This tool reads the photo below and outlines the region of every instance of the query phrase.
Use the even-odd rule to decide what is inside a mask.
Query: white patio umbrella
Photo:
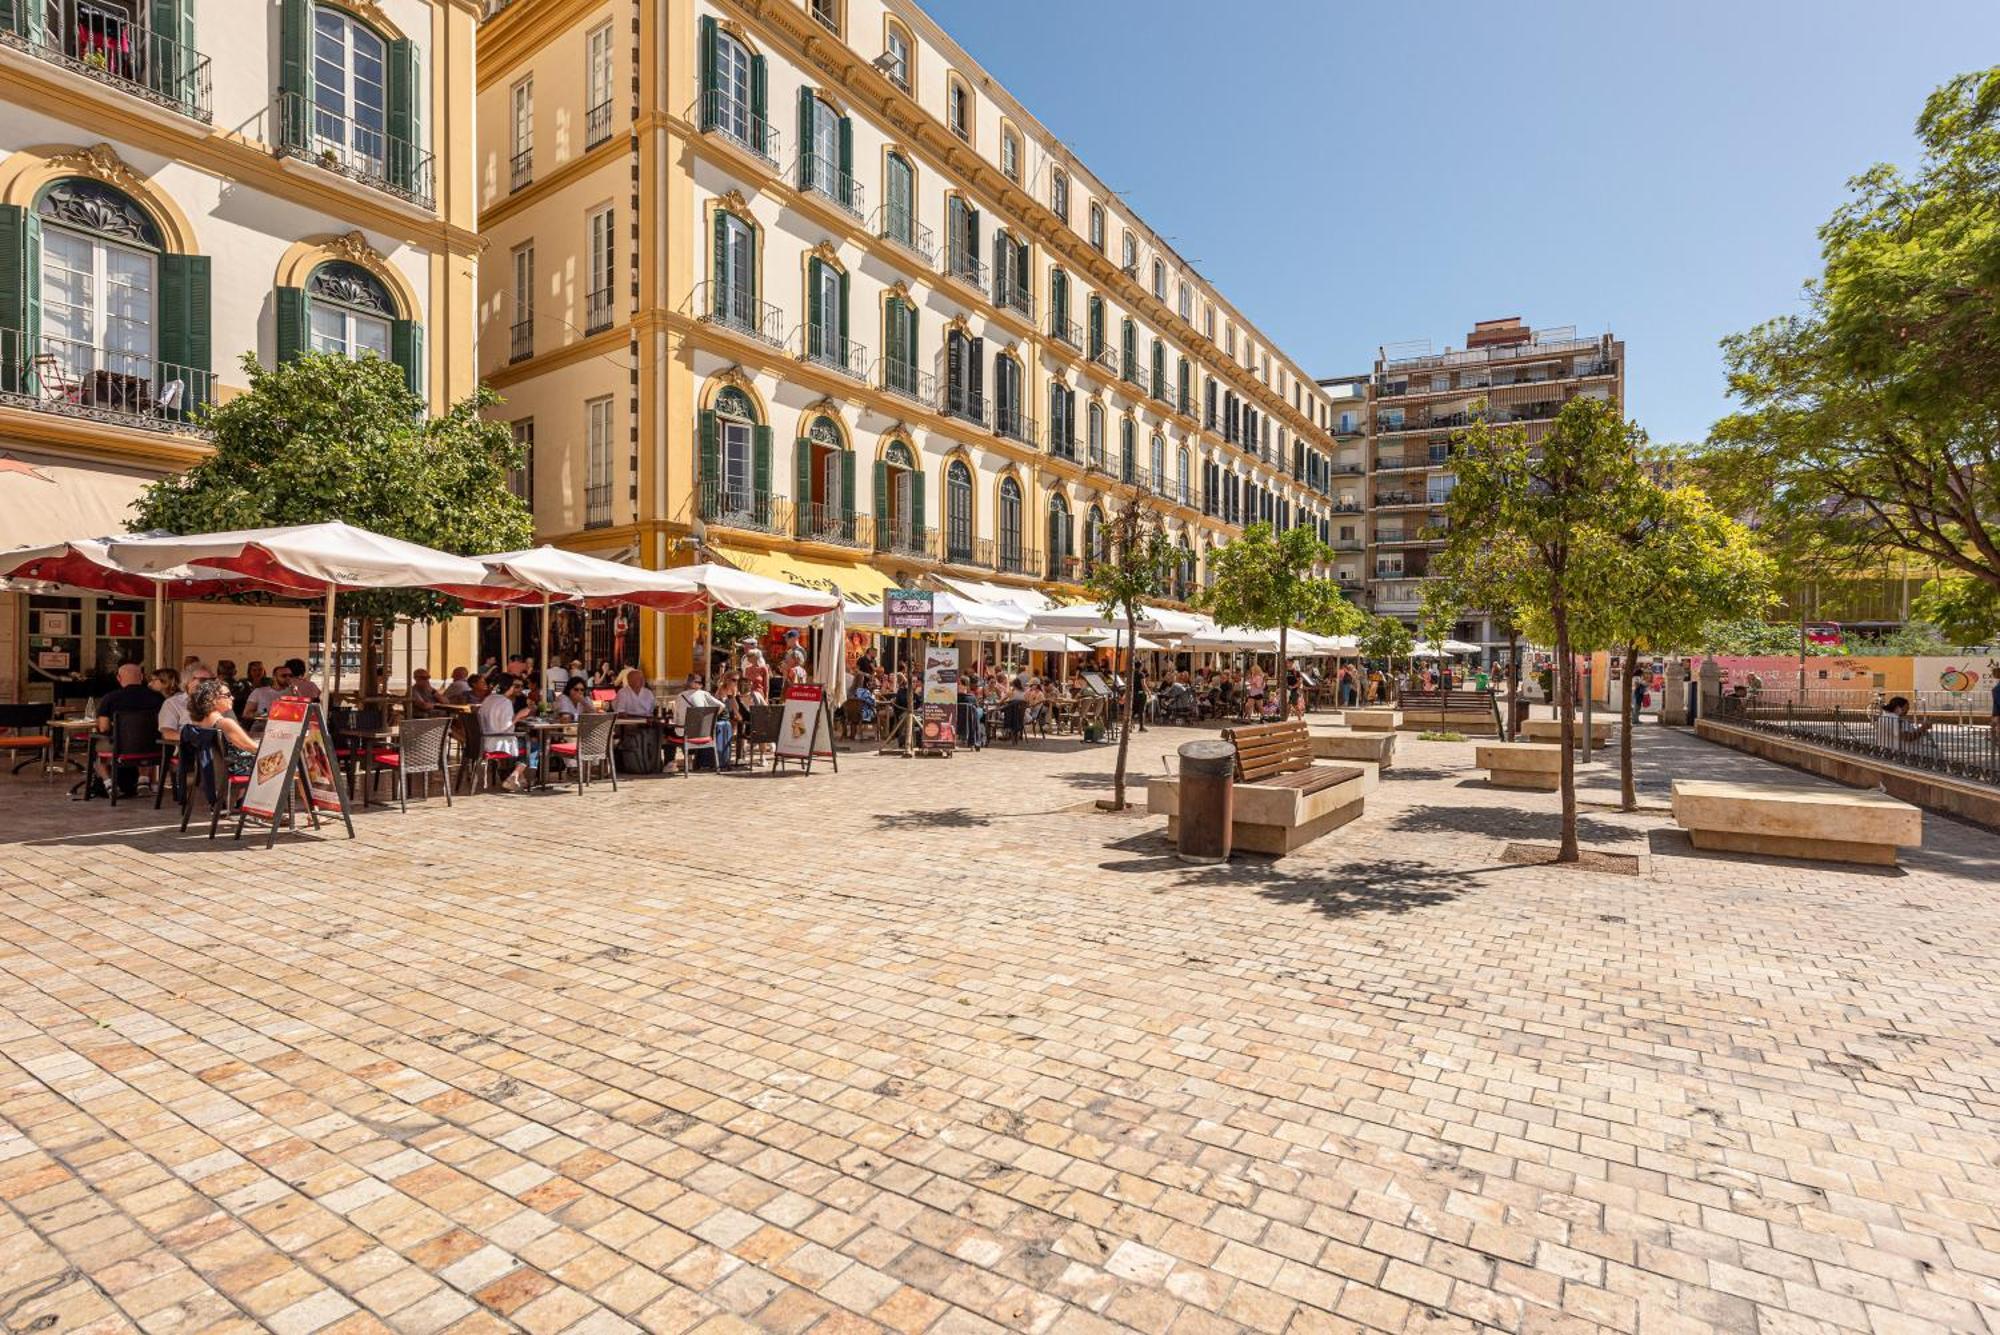
[[[767,614],[807,617],[833,611],[842,601],[838,594],[804,588],[717,563],[705,563],[665,570],[644,572],[650,581],[648,593],[628,599],[660,610],[694,612],[718,606]]]
[[[933,593],[933,633],[961,635],[1022,632],[1030,626],[1030,614],[1016,607],[980,601],[951,592],[940,590]],[[858,628],[881,629],[883,624],[883,608],[879,605],[862,608],[849,608],[848,623]]]
[[[1124,630],[1123,616],[1106,617],[1095,604],[1080,604],[1030,614],[1029,624],[1032,629],[1062,633],[1095,632],[1106,635]],[[1162,607],[1147,606],[1140,609],[1137,619],[1138,630],[1151,635],[1179,638],[1195,634],[1204,628],[1204,618]]]

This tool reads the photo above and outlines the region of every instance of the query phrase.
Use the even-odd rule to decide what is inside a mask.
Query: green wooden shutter
[[[919,544],[923,541],[926,524],[926,501],[924,476],[920,470],[913,470],[910,492],[911,508],[911,524],[914,538]]]
[[[1016,244],[1013,262],[1013,281],[1020,309],[1027,310],[1030,283],[1029,278],[1029,245],[1024,239]]]
[[[277,362],[281,365],[294,360],[307,349],[307,301],[303,287],[280,287],[274,290],[274,303]]]
[[[1010,248],[1004,234],[997,232],[992,239],[992,261],[991,266],[992,294],[997,303],[1004,293],[1011,292],[1011,281],[1008,275]]]
[[[852,538],[854,525],[854,497],[855,455],[851,449],[842,451],[841,460],[841,510],[842,536]]]
[[[280,146],[292,149],[306,149],[311,141],[313,89],[312,68],[312,0],[281,0],[280,123],[278,127]]]
[[[414,41],[396,38],[388,44],[387,96],[388,170],[391,183],[406,191],[419,192],[426,183],[422,181],[419,167],[420,151],[417,143],[418,53]]]
[[[411,320],[395,320],[391,326],[391,344],[392,360],[404,370],[407,387],[412,393],[420,396],[424,395],[423,333],[421,325]]]
[[[754,504],[759,517],[768,515],[768,501],[771,486],[772,452],[773,441],[771,427],[760,425],[753,427],[753,489],[755,493]]]
[[[26,392],[34,387],[24,383],[31,375],[32,359],[39,350],[40,276],[40,225],[38,217],[26,206],[0,204],[0,387],[10,392]]]
[[[847,355],[846,342],[850,336],[849,321],[849,274],[844,271],[838,273],[838,330],[843,346],[835,351],[845,365]]]
[[[810,514],[811,507],[812,445],[809,439],[802,437],[795,441],[794,510],[796,536],[805,537],[811,533]]]
[[[159,258],[160,291],[159,378],[162,387],[177,379],[183,383],[181,411],[210,398],[212,347],[210,327],[211,291],[211,260],[209,256],[165,254]]]
[[[878,459],[873,465],[873,486],[872,497],[873,515],[877,530],[875,542],[878,548],[885,548],[890,535],[888,531],[890,520],[888,511],[889,471],[886,459]]]
[[[0,6],[0,31],[14,32],[35,45],[43,44],[44,19],[45,5],[16,1],[17,2]]]
[[[808,261],[807,273],[808,289],[808,352],[819,351],[813,345],[824,328],[821,295],[821,271],[824,261],[814,258]]]
[[[979,211],[968,207],[965,211],[967,244],[966,253],[973,261],[977,260],[980,248],[979,239]]]
[[[839,185],[839,196],[842,204],[852,208],[854,202],[853,175],[853,150],[852,123],[850,118],[842,117],[838,124],[838,135],[839,169],[842,174]]]
[[[751,56],[751,111],[752,117],[751,132],[754,146],[761,152],[773,152],[768,127],[767,96],[767,60],[761,53]]]
[[[148,81],[154,89],[188,109],[193,108],[196,89],[190,76],[196,43],[192,0],[150,0],[151,30],[146,39],[149,60]]]
[[[905,306],[905,330],[907,363],[914,369],[917,365],[918,345],[918,309],[913,303]]]
[[[721,488],[720,459],[720,430],[717,414],[710,409],[698,413],[699,466],[700,470],[700,495],[703,501],[702,512],[705,516],[719,512]]]
[[[807,188],[813,180],[813,140],[812,129],[815,97],[808,87],[800,87],[797,113],[799,188]]]
[[[702,15],[698,21],[701,99],[699,122],[703,132],[713,128],[718,118],[715,104],[717,97],[717,25],[714,16]]]

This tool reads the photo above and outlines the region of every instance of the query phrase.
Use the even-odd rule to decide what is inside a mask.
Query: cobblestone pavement
[[[1645,856],[1638,876],[1505,864],[1505,843],[1552,838],[1555,795],[1502,793],[1476,778],[1469,745],[1401,740],[1401,762],[1356,821],[1290,859],[1193,869],[1172,860],[1154,819],[1093,813],[1111,753],[1060,741],[936,762],[849,755],[838,775],[660,778],[578,796],[491,796],[362,816],[358,842],[282,837],[275,851],[161,832],[150,805],[77,805],[30,778],[0,785],[0,1330],[575,1331],[744,1327],[780,1331],[1502,1329],[2000,1331],[2000,837],[1934,817],[1900,872],[1696,854],[1659,809],[1669,775],[1800,776],[1652,727],[1639,750],[1649,812],[1587,812],[1588,843]],[[1141,771],[1192,734],[1156,729],[1134,743]]]

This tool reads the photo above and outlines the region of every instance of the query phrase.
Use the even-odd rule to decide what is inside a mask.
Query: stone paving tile
[[[1490,789],[1471,767],[1471,745],[1400,740],[1399,761],[1360,819],[1288,860],[1183,867],[1148,818],[1094,813],[1110,752],[1057,741],[937,762],[849,755],[839,775],[711,777],[361,815],[358,842],[283,837],[275,850],[162,831],[149,806],[75,805],[30,779],[0,785],[0,1330],[1029,1330],[2000,1331],[1999,836],[1937,818],[1899,872],[1696,854],[1660,810],[1672,775],[1802,778],[1676,733],[1645,729],[1638,752],[1644,811],[1612,812],[1609,767],[1586,770],[1586,841],[1646,857],[1638,877],[1504,864],[1504,843],[1553,837],[1555,797]],[[1186,730],[1135,738],[1134,769],[1156,771]]]

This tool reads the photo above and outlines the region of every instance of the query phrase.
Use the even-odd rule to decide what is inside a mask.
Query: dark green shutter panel
[[[1006,237],[1002,234],[996,233],[992,240],[992,272],[993,296],[996,302],[1001,298],[1002,294],[1011,291],[1011,282],[1008,276],[1009,247]]]
[[[924,475],[919,471],[913,471],[910,490],[911,512],[911,522],[913,534],[917,541],[922,541],[926,524],[926,500]]]
[[[848,352],[845,345],[850,336],[849,321],[849,275],[843,271],[838,274],[838,298],[839,302],[838,323],[838,332],[843,345],[835,351],[844,366]]]
[[[412,393],[421,396],[424,392],[422,336],[422,327],[413,321],[397,320],[391,324],[391,346],[392,360],[404,370],[407,387]]]
[[[1016,245],[1013,265],[1013,276],[1015,290],[1019,306],[1024,310],[1028,307],[1029,281],[1029,244],[1024,240]]]
[[[189,110],[193,107],[195,90],[190,67],[196,47],[192,0],[151,0],[151,31],[145,38],[150,74],[149,82],[153,88]]]
[[[701,100],[699,123],[704,132],[712,128],[717,120],[717,24],[713,16],[703,15],[698,20]]]
[[[707,504],[704,508],[708,514],[719,511],[721,490],[719,425],[717,415],[712,409],[699,413],[698,424],[701,493]]]
[[[823,353],[828,350],[814,347],[812,343],[821,337],[826,327],[821,297],[822,287],[821,272],[824,262],[816,258],[809,260],[807,272],[808,286],[808,352],[818,351]]]
[[[976,261],[979,251],[979,211],[968,207],[965,214],[967,243],[966,254],[972,259]]]
[[[711,313],[721,313],[728,310],[725,277],[725,259],[727,251],[727,214],[718,207],[714,216],[712,252],[712,289],[710,305]]]
[[[851,118],[842,117],[838,124],[838,138],[839,168],[842,175],[839,186],[839,196],[842,203],[851,207],[853,203],[853,147]]]
[[[852,450],[843,450],[841,454],[841,519],[843,536],[851,538],[853,532],[855,455]]]
[[[281,0],[280,120],[279,129],[280,145],[301,150],[310,144],[313,94],[312,63],[312,0]]]
[[[1062,270],[1056,269],[1050,273],[1050,305],[1052,328],[1059,333],[1066,324],[1067,306],[1067,291],[1066,276]]]
[[[799,180],[797,184],[802,188],[808,187],[814,179],[813,136],[814,95],[809,88],[801,87],[797,112]]]
[[[917,330],[918,312],[914,304],[905,307],[905,332],[908,364],[913,368],[917,365],[918,334]]]
[[[812,445],[808,438],[799,438],[795,443],[794,510],[796,536],[807,537],[812,531],[811,512]]]
[[[0,387],[10,392],[25,392],[33,387],[22,383],[32,366],[32,358],[39,347],[40,220],[28,209],[19,205],[0,205]]]
[[[967,385],[967,412],[975,420],[983,419],[983,338],[973,338],[968,341],[966,363]]]
[[[44,15],[44,5],[16,1],[0,6],[0,31],[16,32],[33,44],[39,45],[43,43]]]
[[[211,261],[209,256],[164,254],[159,259],[160,288],[159,377],[162,389],[173,380],[183,381],[181,408],[209,399],[212,352],[210,328],[211,290]]]
[[[768,133],[767,90],[767,65],[765,56],[758,54],[751,57],[751,105],[752,121],[751,130],[754,147],[766,153],[772,151]]]
[[[387,99],[388,170],[391,183],[407,191],[416,191],[420,186],[416,137],[416,99],[418,94],[417,53],[415,43],[407,39],[397,39],[389,42]]]
[[[872,498],[874,519],[877,529],[876,543],[878,547],[886,547],[889,535],[888,528],[890,522],[888,510],[889,468],[885,459],[878,459],[873,465],[873,491]]]
[[[296,359],[307,347],[307,321],[306,298],[303,287],[278,287],[274,293],[274,301],[277,363],[281,365]]]
[[[760,507],[770,495],[772,458],[772,432],[770,427],[761,425],[753,427],[753,489]]]

